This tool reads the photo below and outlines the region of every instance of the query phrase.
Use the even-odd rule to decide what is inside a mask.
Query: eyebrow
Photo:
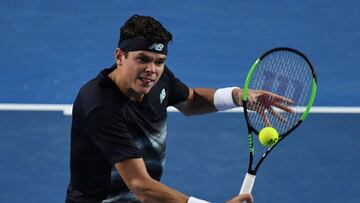
[[[142,52],[138,54],[140,55],[138,56],[145,57],[146,57],[153,60],[155,58],[153,57],[148,55]],[[165,61],[166,60],[166,56],[158,56],[160,57],[156,57],[155,60],[160,60]]]

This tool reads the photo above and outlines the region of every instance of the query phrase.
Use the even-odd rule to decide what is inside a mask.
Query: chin
[[[140,88],[137,89],[139,90],[135,91],[139,94],[148,94],[152,88],[153,87],[142,87]]]

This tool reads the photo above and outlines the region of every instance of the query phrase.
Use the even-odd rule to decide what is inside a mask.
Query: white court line
[[[0,111],[62,111],[64,115],[70,116],[72,113],[72,105],[70,104],[30,104],[8,103],[0,103]],[[313,108],[312,106],[310,113],[327,113],[334,114],[332,113],[347,114],[359,114],[360,112],[360,107],[356,106],[314,106]],[[242,113],[244,108],[240,107],[229,110],[221,112],[222,113]],[[178,112],[178,110],[173,107],[168,107],[168,112]]]
[[[0,103],[0,111],[62,111],[64,115],[71,115],[72,113],[72,105],[70,104],[28,104],[8,103]]]

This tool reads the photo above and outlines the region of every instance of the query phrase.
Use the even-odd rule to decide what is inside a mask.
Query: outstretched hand
[[[280,115],[277,111],[275,111],[273,107],[276,107],[286,112],[292,113],[294,110],[287,106],[295,104],[295,102],[290,99],[281,96],[267,91],[261,90],[252,90],[248,89],[248,96],[247,109],[260,113],[266,126],[272,126],[266,114],[266,110],[275,117],[282,122],[286,122],[286,119]],[[243,91],[240,89],[234,89],[233,94],[233,98],[235,103],[242,107],[242,97]]]

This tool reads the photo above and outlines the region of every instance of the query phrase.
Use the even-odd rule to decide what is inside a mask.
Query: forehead
[[[128,53],[130,54],[128,55],[135,57],[141,56],[143,57],[147,57],[153,59],[166,59],[166,55],[164,54],[157,53],[146,51],[132,51]]]

